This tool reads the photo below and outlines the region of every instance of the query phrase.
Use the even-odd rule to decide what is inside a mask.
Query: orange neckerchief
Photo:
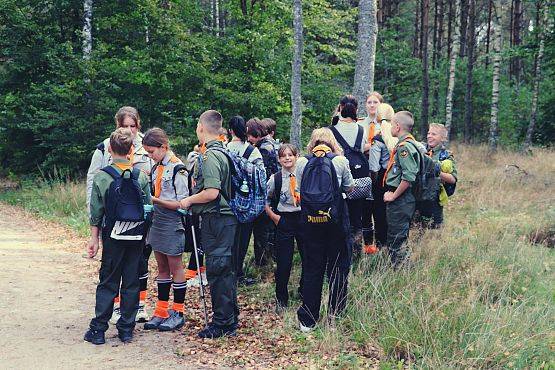
[[[397,150],[398,146],[404,145],[405,140],[411,139],[415,141],[414,137],[410,134],[408,134],[403,140],[403,141],[398,143],[398,144],[394,149],[391,154],[388,163],[382,182],[382,186],[385,187],[386,179],[388,174],[390,170],[393,166],[395,162],[395,157]]]
[[[371,145],[372,144],[376,135],[376,133],[375,122],[371,121],[369,125],[369,130],[368,141]]]
[[[154,195],[157,199],[160,196],[161,192],[161,185],[163,174],[165,167],[162,163],[163,162],[160,162],[157,167],[156,178],[154,190]],[[170,162],[174,163],[180,160],[174,155],[172,155],[169,160],[168,162]]]
[[[202,154],[204,154],[206,151],[207,150],[206,143],[202,143],[199,147],[199,152]]]
[[[134,162],[134,155],[135,149],[133,144],[132,143],[128,156],[130,163],[133,164]]]
[[[331,150],[327,145],[321,144],[313,148],[312,153],[317,157],[322,157],[326,155],[324,154],[331,152]]]
[[[296,191],[296,178],[295,174],[291,173],[290,172],[290,176],[289,187],[290,193],[293,199],[293,203],[295,207],[296,206],[298,205],[300,201],[300,193]]]
[[[221,136],[220,134],[217,140],[223,143],[227,140],[226,136],[222,134]]]
[[[123,171],[127,170],[132,169],[132,165],[131,162],[118,163],[114,162],[113,164],[117,167]]]

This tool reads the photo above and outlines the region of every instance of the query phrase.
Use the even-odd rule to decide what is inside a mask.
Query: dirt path
[[[126,369],[187,367],[186,359],[176,355],[176,342],[180,334],[161,335],[157,333],[145,333],[139,326],[133,343],[124,345],[119,341],[115,328],[111,327],[107,333],[107,343],[102,346],[95,346],[83,341],[83,335],[94,312],[94,294],[97,278],[98,262],[85,258],[82,239],[74,239],[62,228],[52,233],[54,225],[38,221],[16,208],[0,204],[0,314],[2,320],[0,327],[0,368],[11,369],[95,368],[100,369],[117,367]],[[45,235],[58,235],[57,239],[43,237]]]

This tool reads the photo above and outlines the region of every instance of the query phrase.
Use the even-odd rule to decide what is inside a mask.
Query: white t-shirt
[[[239,156],[243,156],[246,150],[251,144],[247,142],[237,141],[230,141],[227,145],[227,149],[231,152],[232,152]],[[262,156],[258,148],[254,147],[254,149],[247,160],[250,162],[252,162],[257,159],[262,159]]]

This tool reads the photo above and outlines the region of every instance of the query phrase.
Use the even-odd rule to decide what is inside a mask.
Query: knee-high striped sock
[[[163,279],[157,278],[158,294],[158,299],[154,313],[154,315],[163,318],[168,318],[169,316],[168,310],[169,306],[169,294],[171,286],[172,280],[168,278],[169,279]]]
[[[181,316],[183,316],[184,310],[184,303],[187,283],[185,282],[174,283],[173,284],[174,302],[172,308],[175,311]]]

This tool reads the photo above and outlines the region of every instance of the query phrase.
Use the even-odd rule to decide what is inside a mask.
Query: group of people
[[[296,245],[301,257],[302,272],[297,292],[303,302],[297,311],[300,331],[312,331],[319,320],[322,291],[325,275],[329,285],[329,320],[339,316],[346,306],[348,277],[353,260],[364,254],[375,254],[386,246],[393,268],[401,268],[409,258],[406,242],[415,213],[424,226],[439,227],[443,221],[443,208],[457,181],[455,160],[445,146],[447,132],[443,125],[431,123],[425,144],[417,142],[411,134],[414,123],[412,114],[406,110],[395,113],[378,92],[371,92],[365,100],[367,117],[357,117],[358,102],[352,95],[342,97],[329,126],[313,130],[304,157],[296,146],[275,140],[276,122],[271,119],[232,117],[225,128],[222,114],[210,109],[199,117],[196,132],[198,143],[183,163],[171,150],[168,137],[161,128],[152,128],[142,135],[139,114],[135,108],[123,107],[115,114],[116,130],[95,149],[87,177],[87,202],[90,215],[91,238],[87,246],[89,257],[95,257],[102,239],[102,254],[99,283],[97,287],[95,313],[84,339],[95,344],[104,344],[109,322],[115,323],[122,342],[131,341],[136,322],[145,322],[144,329],[170,331],[184,326],[185,298],[187,288],[208,282],[213,312],[211,322],[197,334],[201,339],[235,335],[239,322],[237,286],[256,283],[244,271],[244,263],[252,234],[254,241],[254,264],[262,266],[275,262],[275,300],[278,314],[289,305],[289,282]],[[234,188],[233,175],[236,170],[230,156],[265,167],[267,200],[263,212],[250,222],[239,222],[233,206]],[[425,156],[437,162],[440,185],[432,200],[417,202],[413,190],[418,184]],[[150,317],[145,310],[149,259],[153,251],[158,266],[156,307]],[[121,199],[124,195],[129,199],[140,199],[143,222],[133,215],[133,203]],[[191,251],[188,267],[184,268],[182,256]],[[149,204],[153,206],[152,218],[146,217]],[[173,301],[170,308],[170,293],[173,288]],[[191,215],[185,220],[182,214],[187,212]]]

